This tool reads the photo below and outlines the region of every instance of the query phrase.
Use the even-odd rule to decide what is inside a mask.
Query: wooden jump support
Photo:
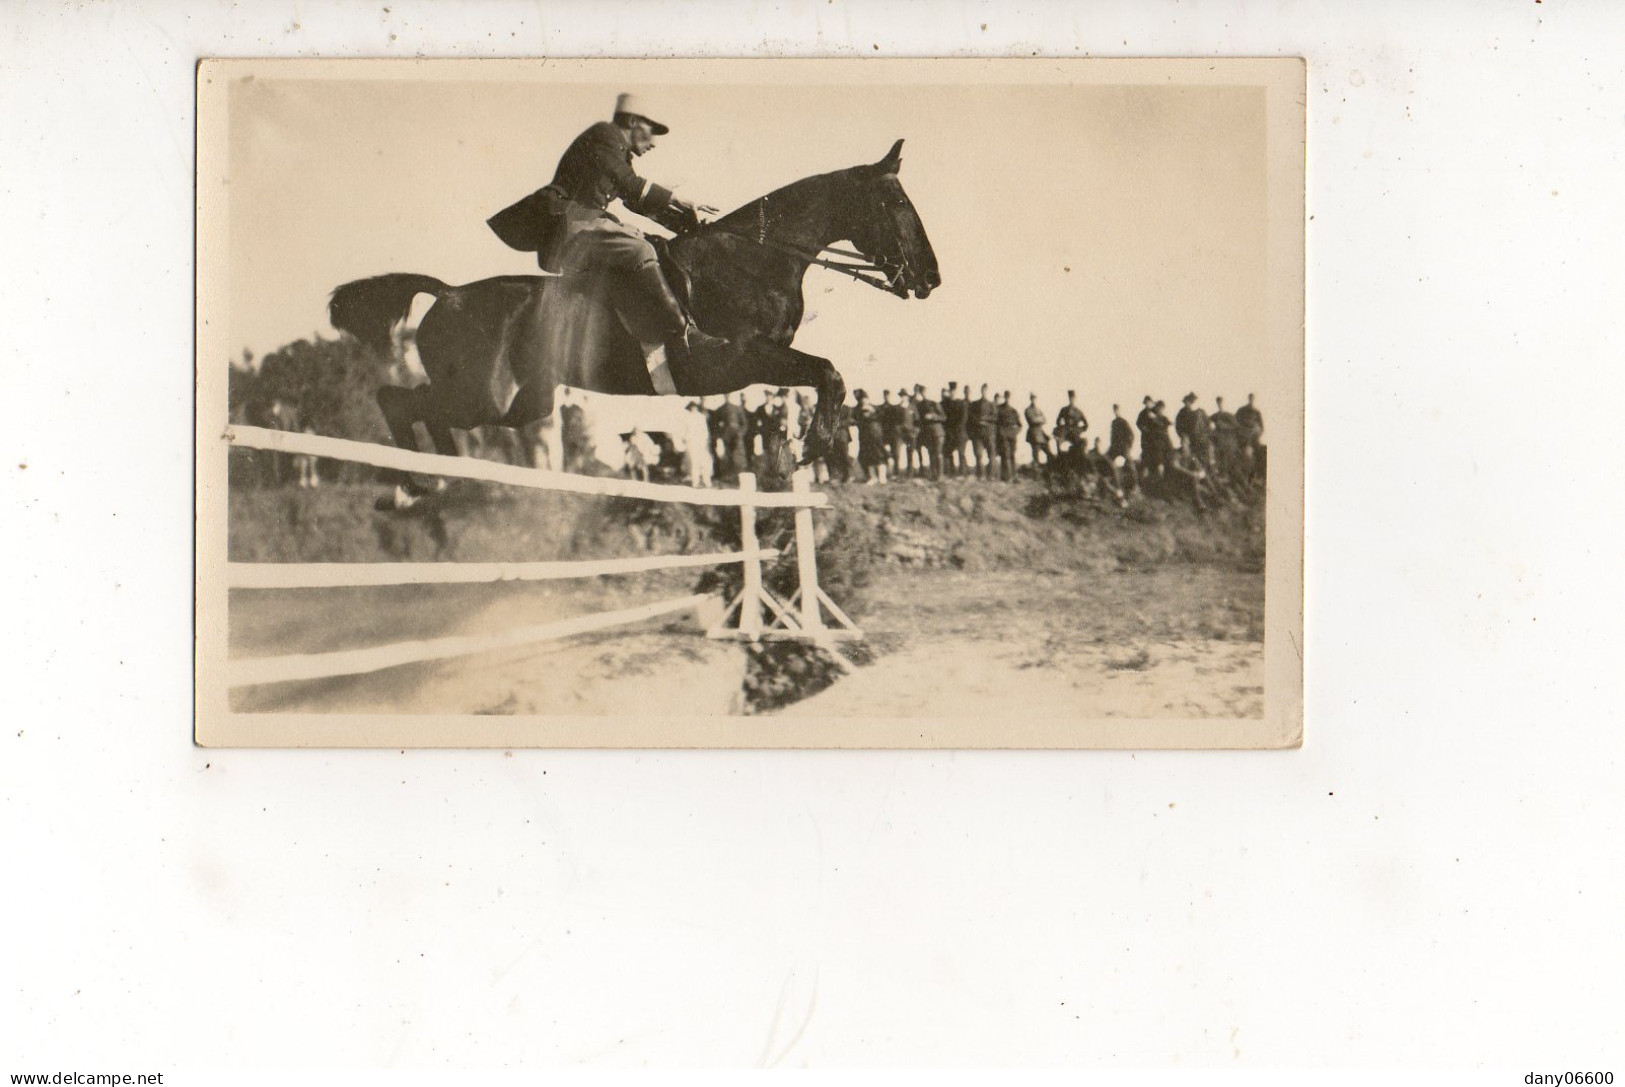
[[[796,471],[790,493],[758,493],[754,474],[742,472],[738,491],[707,491],[687,487],[574,475],[465,458],[419,453],[368,443],[247,426],[231,426],[222,437],[236,447],[324,457],[417,474],[473,479],[535,489],[740,508],[741,551],[603,560],[506,563],[227,563],[228,587],[242,589],[283,589],[537,581],[741,563],[744,585],[706,636],[751,641],[794,639],[824,643],[863,637],[853,622],[818,585],[812,509],[829,505],[827,495],[810,491],[810,472]],[[436,660],[560,638],[702,607],[712,599],[700,593],[640,607],[568,619],[483,637],[454,637],[324,653],[238,660],[228,664],[228,687],[367,673],[418,661]],[[799,589],[783,603],[763,585],[762,562],[780,557],[779,550],[760,547],[757,535],[758,508],[793,508]]]

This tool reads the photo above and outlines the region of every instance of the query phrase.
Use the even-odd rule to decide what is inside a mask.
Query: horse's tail
[[[329,305],[329,320],[337,330],[351,334],[363,344],[381,353],[388,353],[392,345],[391,329],[407,317],[414,298],[420,293],[433,294],[437,299],[449,286],[432,276],[407,273],[393,273],[346,283],[333,290]]]

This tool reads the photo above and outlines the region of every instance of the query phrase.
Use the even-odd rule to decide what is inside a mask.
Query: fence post
[[[819,631],[823,626],[817,575],[816,551],[812,509],[803,505],[795,510],[794,518],[800,599],[800,621],[806,631]],[[794,472],[792,479],[792,492],[800,494],[809,493],[811,472],[805,467]]]
[[[753,503],[746,501],[741,504],[741,549],[746,555],[743,561],[743,585],[740,599],[739,632],[743,636],[755,641],[759,638],[762,627],[762,610],[761,593],[762,583],[760,558],[755,555],[759,548],[756,526],[757,511]],[[743,496],[756,492],[756,475],[751,472],[740,472],[738,487]]]

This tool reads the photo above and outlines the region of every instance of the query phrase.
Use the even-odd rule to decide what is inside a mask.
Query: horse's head
[[[926,298],[941,282],[936,257],[917,212],[898,179],[903,141],[898,139],[886,156],[874,164],[855,167],[845,172],[849,189],[843,201],[842,227],[848,241],[887,274],[889,288],[900,297]]]

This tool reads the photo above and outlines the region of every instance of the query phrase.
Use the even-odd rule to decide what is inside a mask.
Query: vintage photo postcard
[[[1302,743],[1305,66],[1284,58],[1223,60],[205,61],[198,66],[196,741],[209,746],[1168,748],[1284,748]]]

